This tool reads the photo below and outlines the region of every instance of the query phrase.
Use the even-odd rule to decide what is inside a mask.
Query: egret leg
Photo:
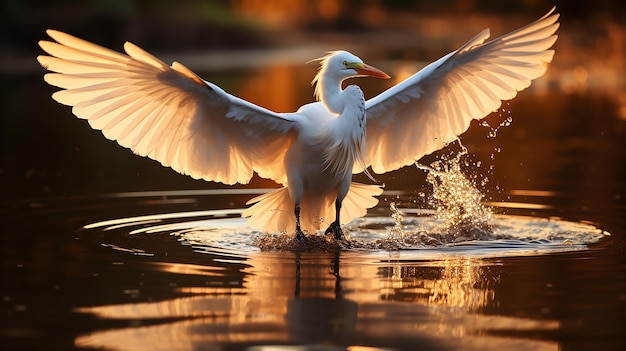
[[[300,218],[300,208],[299,204],[296,204],[294,209],[294,213],[296,218],[296,239],[301,240],[306,240],[306,238],[302,230],[301,231]]]
[[[326,229],[325,234],[327,235],[331,233],[333,233],[335,240],[339,240],[343,238],[343,234],[340,223],[340,212],[342,205],[342,201],[338,199],[337,199],[335,203],[336,214],[336,218],[334,222],[330,224],[330,226]]]

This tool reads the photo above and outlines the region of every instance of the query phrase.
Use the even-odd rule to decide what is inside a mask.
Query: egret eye
[[[348,63],[349,65],[348,61],[343,60],[345,61],[343,61],[343,66],[346,67],[348,67]]]

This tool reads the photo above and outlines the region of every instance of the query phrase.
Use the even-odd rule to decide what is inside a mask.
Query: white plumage
[[[46,32],[57,42],[41,41],[39,46],[51,56],[39,56],[38,61],[47,69],[54,72],[44,75],[47,83],[64,89],[53,94],[53,98],[62,104],[73,106],[72,112],[110,139],[142,156],[147,156],[183,174],[225,184],[248,183],[255,171],[261,177],[272,179],[285,187],[250,200],[255,204],[243,212],[250,226],[268,231],[294,231],[302,238],[302,230],[315,231],[326,224],[338,239],[341,235],[340,224],[366,214],[366,209],[375,206],[382,191],[378,186],[351,183],[352,174],[362,172],[369,167],[376,173],[383,173],[408,165],[454,140],[468,128],[471,120],[483,118],[543,74],[554,53],[550,48],[556,42],[559,16],[552,11],[531,24],[488,42],[489,30],[485,30],[461,47],[372,99],[366,101],[358,86],[351,85],[342,90],[341,81],[354,76],[388,77],[382,72],[365,64],[357,57],[344,51],[332,52],[320,60],[320,71],[314,80],[317,102],[303,106],[295,113],[275,113],[229,94],[217,86],[200,78],[179,62],[168,65],[131,43],[124,43],[125,55],[52,29]]]

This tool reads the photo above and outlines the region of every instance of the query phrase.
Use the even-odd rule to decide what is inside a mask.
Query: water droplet
[[[389,231],[389,239],[400,240],[402,241],[404,238],[404,232],[402,228],[402,224],[403,216],[399,209],[397,207],[395,201],[390,204],[391,213],[392,212],[391,216],[394,221],[394,225]]]

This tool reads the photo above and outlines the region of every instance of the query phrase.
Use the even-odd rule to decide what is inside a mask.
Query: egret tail
[[[248,226],[255,228],[260,228],[264,231],[272,233],[281,232],[292,234],[295,230],[294,201],[290,198],[288,188],[284,187],[256,197],[248,201],[247,204],[254,204],[242,212],[242,217],[248,218]],[[313,234],[320,229],[326,228],[335,219],[335,195],[314,196],[317,194],[308,194],[303,199],[300,205],[303,210],[300,220],[302,230]],[[347,224],[355,218],[364,216],[369,208],[374,207],[378,202],[377,196],[381,194],[383,190],[380,186],[357,183],[352,182],[348,193],[343,201],[341,216],[341,223]]]

